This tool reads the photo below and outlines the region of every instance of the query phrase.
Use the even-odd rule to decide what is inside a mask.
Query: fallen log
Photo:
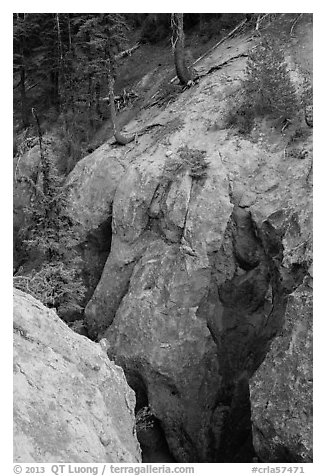
[[[115,60],[120,59],[126,56],[131,56],[132,53],[138,48],[139,48],[140,44],[138,43],[132,47],[121,52],[115,55]]]

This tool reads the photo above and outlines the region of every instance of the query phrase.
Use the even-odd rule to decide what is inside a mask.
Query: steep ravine
[[[223,49],[212,53],[201,63],[201,72],[237,56],[236,60],[202,78],[198,85],[182,93],[176,101],[162,110],[145,110],[139,118],[139,126],[154,120],[164,125],[160,130],[139,138],[139,142],[119,149],[108,142],[80,162],[72,172],[77,184],[71,195],[72,210],[79,216],[86,233],[106,222],[112,213],[112,239],[109,254],[99,282],[85,310],[85,322],[90,338],[97,340],[105,338],[108,356],[124,369],[129,385],[135,390],[138,408],[149,405],[159,429],[152,441],[165,441],[169,449],[160,458],[182,462],[247,462],[256,456],[263,461],[311,461],[311,399],[310,350],[312,265],[312,136],[303,119],[300,125],[304,133],[294,146],[305,151],[302,155],[284,153],[291,143],[291,126],[282,134],[259,122],[252,136],[246,138],[222,127],[226,103],[239,86],[238,80],[244,72],[245,60],[241,55],[252,45],[253,38],[236,38],[226,43]],[[202,152],[208,165],[205,174],[194,176],[191,164],[178,167],[185,147],[196,156]],[[301,411],[307,413],[307,432],[300,428]],[[304,353],[303,366],[294,364],[290,356],[299,356]],[[295,409],[291,402],[291,393],[296,391],[298,404]],[[285,417],[294,422],[288,431],[282,423]],[[151,459],[157,449],[145,457]],[[285,355],[280,363],[278,355]]]
[[[172,454],[177,461],[192,462],[197,461],[208,462],[250,461],[255,454],[251,442],[251,420],[249,390],[249,380],[264,359],[271,340],[282,328],[286,306],[286,294],[303,281],[304,273],[292,273],[293,287],[284,286],[280,269],[283,258],[282,234],[266,220],[260,225],[254,222],[249,207],[239,205],[233,195],[229,196],[228,187],[217,167],[211,166],[211,175],[205,179],[193,180],[187,171],[164,183],[156,171],[150,180],[144,157],[127,174],[118,188],[113,206],[114,230],[113,246],[100,282],[86,310],[86,320],[91,336],[107,339],[109,356],[125,369],[128,381],[137,394],[144,392],[149,403],[164,432]],[[224,213],[213,221],[210,213],[213,208]],[[216,194],[216,184],[223,184],[224,194]]]
[[[245,75],[247,52],[260,39],[248,30],[230,38],[195,65],[201,80],[172,97],[151,101],[159,83],[165,81],[158,67],[135,86],[137,94],[147,81],[146,104],[129,114],[134,119],[121,131],[128,136],[155,123],[159,125],[122,147],[111,138],[77,163],[68,178],[69,191],[68,212],[80,223],[79,250],[86,293],[84,314],[69,326],[85,336],[77,336],[55,315],[24,293],[16,292],[15,335],[18,364],[15,377],[22,399],[17,408],[17,456],[38,462],[38,457],[82,461],[90,454],[93,461],[140,461],[140,451],[135,435],[135,413],[149,407],[151,424],[137,430],[144,462],[249,462],[256,458],[264,462],[312,462],[312,129],[305,121],[303,111],[299,110],[297,119],[282,129],[265,118],[257,120],[251,133],[246,136],[227,126],[225,118]],[[307,13],[299,17],[292,31],[295,14],[280,14],[265,27],[280,40],[299,99],[305,84],[312,79],[312,19]],[[37,177],[40,155],[37,143],[15,162],[14,199],[16,236],[24,221],[24,205],[32,198],[27,182],[17,180],[18,172],[29,178]],[[47,154],[55,164],[57,136],[44,136]],[[69,445],[64,445],[56,426],[68,428]],[[29,266],[17,252],[15,267]],[[57,399],[64,404],[61,422],[57,409]],[[82,439],[85,456],[77,442]],[[52,410],[43,406],[47,399]],[[34,399],[40,411],[34,412]],[[50,378],[50,385],[39,385]],[[81,390],[75,393],[76,381]],[[50,415],[50,425],[44,424]]]

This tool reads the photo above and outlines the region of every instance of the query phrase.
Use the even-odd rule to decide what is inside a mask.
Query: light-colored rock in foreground
[[[309,286],[302,285],[290,296],[288,301],[284,328],[281,335],[275,338],[265,360],[251,381],[251,396],[253,431],[253,441],[256,452],[263,462],[312,462],[312,318],[312,294]]]
[[[122,369],[110,362],[101,346],[71,331],[64,322],[60,320],[54,311],[48,309],[32,297],[18,290],[14,290],[14,462],[95,462],[137,462],[141,461],[139,445],[135,435],[135,421],[134,414],[135,398],[134,393],[128,386]]]

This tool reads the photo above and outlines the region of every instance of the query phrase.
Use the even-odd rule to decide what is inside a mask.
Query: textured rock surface
[[[107,221],[112,212],[112,205],[117,185],[125,171],[125,166],[119,156],[109,145],[105,144],[83,159],[79,161],[69,176],[68,182],[71,184],[69,202],[71,213],[77,221],[82,224],[85,233],[96,229],[106,221]]]
[[[261,460],[266,462],[312,462],[312,318],[312,295],[310,286],[306,284],[300,286],[289,296],[285,319],[285,324],[281,334],[274,339],[266,358],[252,379],[250,384],[253,430],[253,440],[256,452]]]
[[[140,450],[135,434],[135,420],[134,416],[135,394],[128,386],[122,369],[110,362],[100,345],[91,342],[86,338],[74,333],[54,313],[30,296],[15,289],[14,294],[14,461],[19,462],[140,462]]]
[[[159,113],[154,120],[164,125],[161,129],[139,138],[139,142],[123,150],[111,149],[127,168],[117,185],[112,208],[112,239],[111,250],[98,285],[85,310],[85,323],[92,338],[107,337],[109,356],[124,367],[129,382],[136,391],[139,400],[149,404],[164,431],[170,449],[177,461],[250,461],[252,456],[249,379],[263,361],[272,339],[282,331],[288,298],[309,276],[312,258],[311,236],[312,232],[312,133],[302,120],[303,134],[296,144],[294,140],[297,125],[291,125],[281,134],[263,121],[257,124],[250,137],[244,138],[233,131],[223,129],[224,113],[244,71],[246,60],[243,55],[251,44],[242,37],[233,39],[204,59],[201,65],[201,74],[220,62],[227,64],[202,78],[196,87],[183,92],[178,99]],[[169,170],[172,163],[180,159],[180,147],[204,151],[208,164],[207,177],[194,179],[189,166]],[[97,224],[107,212],[101,204],[99,213],[84,200],[84,215],[91,218],[93,213]],[[140,118],[148,120],[148,110]],[[299,148],[305,153],[295,154]]]
[[[171,450],[178,461],[204,461],[212,458],[206,443],[210,440],[214,448],[214,436],[209,434],[210,420],[214,416],[216,391],[219,385],[218,365],[216,357],[216,347],[204,320],[200,319],[196,316],[196,309],[205,288],[205,275],[195,269],[191,271],[191,258],[179,255],[177,247],[168,246],[160,240],[151,244],[135,268],[130,282],[128,294],[124,299],[116,315],[114,323],[107,333],[109,344],[109,352],[126,370],[130,382],[139,381],[145,386],[152,411],[161,422]],[[187,261],[190,267],[187,273]]]
[[[84,282],[87,290],[86,303],[90,298],[100,278],[105,263],[111,248],[112,233],[111,229],[112,215],[112,205],[117,186],[125,171],[126,165],[112,148],[105,144],[77,163],[75,167],[68,177],[68,181],[70,185],[69,212],[80,225],[81,232],[79,250],[82,261]]]
[[[190,177],[189,172],[175,173],[172,179],[165,180],[166,155],[159,147],[152,157],[143,156],[131,166],[118,187],[113,204],[113,234],[112,249],[97,288],[86,310],[86,321],[90,334],[94,337],[105,334],[109,344],[109,355],[125,368],[130,383],[137,389],[144,388],[154,414],[160,421],[172,453],[177,461],[215,461],[220,459],[219,449],[232,454],[236,445],[244,445],[250,431],[250,417],[246,422],[244,434],[239,440],[222,438],[225,424],[232,425],[241,406],[248,407],[248,377],[262,361],[268,340],[280,323],[282,312],[273,311],[270,296],[272,267],[269,256],[255,233],[250,213],[237,205],[229,187],[226,170],[216,162],[216,156],[206,157],[210,164],[208,178],[195,180]],[[265,327],[268,314],[275,318],[272,325]],[[275,280],[280,279],[275,271]]]

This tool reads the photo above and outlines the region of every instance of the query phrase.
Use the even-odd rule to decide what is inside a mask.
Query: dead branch
[[[114,56],[115,60],[121,59],[122,58],[126,56],[131,56],[132,53],[138,48],[139,48],[140,44],[138,43],[137,42],[134,46],[119,53]]]
[[[261,21],[261,15],[259,14],[257,18],[256,24],[255,26],[255,30],[258,31],[259,29],[260,19]]]
[[[270,13],[265,13],[262,17],[259,13],[256,24],[255,29],[256,32],[259,32],[259,29],[261,24],[264,19],[269,17],[270,21],[270,22],[276,18],[272,16],[276,14]]]
[[[116,142],[120,145],[125,145],[135,140],[137,142],[139,136],[143,135],[150,131],[152,128],[157,127],[161,127],[164,125],[160,123],[154,123],[144,127],[138,131],[128,133],[132,135],[127,137],[121,135],[123,134],[115,135]]]
[[[177,35],[174,41],[173,36],[173,32],[177,30],[177,24],[175,20],[174,14],[171,14],[171,28],[172,32],[171,39],[171,43],[172,51],[174,52],[176,45],[176,44],[178,40],[178,36]]]
[[[244,25],[247,21],[247,19],[245,19],[239,23],[233,30],[216,44],[212,47],[200,57],[195,61],[193,62],[192,66],[193,66],[199,62],[201,60],[207,56],[219,46],[226,40],[229,38]],[[169,82],[171,83],[175,82],[177,80],[177,76],[176,76]]]
[[[19,182],[18,181],[18,177],[19,163],[22,156],[21,153],[18,158],[17,163],[15,169],[14,175],[15,183]]]
[[[303,14],[302,12],[301,14],[299,14],[293,23],[290,31],[290,36],[292,37],[293,30],[295,26],[299,20],[300,18]]]
[[[239,58],[244,57],[244,58],[248,57],[248,54],[242,53],[240,54],[230,58],[223,62],[217,65],[212,66],[208,71],[203,74],[198,76],[198,78],[200,78],[210,74],[215,71],[218,70],[222,69],[225,66],[232,61]]]

